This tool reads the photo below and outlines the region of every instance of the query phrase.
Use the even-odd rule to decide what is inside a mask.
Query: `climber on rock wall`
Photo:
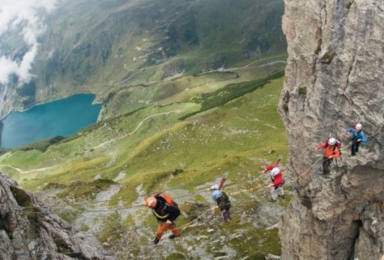
[[[330,172],[330,166],[334,158],[335,159],[336,159],[340,157],[340,152],[338,147],[340,142],[334,138],[330,138],[325,142],[321,143],[316,147],[315,151],[317,151],[322,148],[324,148],[323,169],[323,174],[329,174]]]
[[[359,149],[359,147],[361,143],[365,144],[367,143],[367,139],[363,131],[362,130],[362,124],[360,123],[358,123],[352,127],[348,128],[347,127],[347,132],[350,137],[352,138],[351,149],[351,156],[355,156]]]

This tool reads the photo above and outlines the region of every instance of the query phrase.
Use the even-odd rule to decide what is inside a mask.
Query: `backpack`
[[[173,199],[170,195],[164,194],[158,194],[157,196],[161,197],[165,200],[167,205],[170,206],[178,208],[178,205]]]

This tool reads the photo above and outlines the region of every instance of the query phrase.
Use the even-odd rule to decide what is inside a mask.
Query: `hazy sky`
[[[44,31],[45,26],[42,19],[38,16],[37,9],[43,9],[47,12],[50,12],[55,9],[58,0],[0,0],[0,35],[1,35],[8,30],[16,27],[22,24],[24,24],[22,31],[20,32],[25,42],[29,47],[28,51],[24,56],[21,62],[17,63],[11,60],[10,57],[0,56],[0,83],[7,83],[9,79],[9,75],[14,74],[18,75],[22,82],[28,82],[31,77],[30,71],[39,46],[37,39],[38,35]]]

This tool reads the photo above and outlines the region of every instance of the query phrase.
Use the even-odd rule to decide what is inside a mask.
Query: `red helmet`
[[[149,207],[150,208],[155,208],[157,203],[157,199],[153,196],[149,197],[145,200],[145,206]]]

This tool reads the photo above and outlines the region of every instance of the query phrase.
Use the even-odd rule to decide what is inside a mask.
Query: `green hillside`
[[[177,102],[162,106],[148,107],[101,122],[71,137],[49,146],[44,152],[37,150],[14,150],[0,157],[0,168],[14,178],[25,188],[36,191],[47,202],[52,204],[54,210],[77,227],[98,233],[99,239],[119,255],[130,253],[137,257],[148,257],[149,253],[144,246],[153,236],[156,224],[147,209],[128,208],[143,202],[143,195],[165,190],[177,199],[184,213],[178,222],[180,226],[186,224],[203,214],[198,228],[194,225],[183,230],[183,239],[173,245],[164,240],[168,248],[162,259],[171,256],[170,252],[186,253],[191,245],[204,249],[208,256],[216,256],[214,244],[206,243],[207,235],[212,239],[227,236],[228,245],[237,257],[249,255],[261,260],[268,253],[279,254],[280,250],[276,230],[264,230],[271,223],[258,220],[257,209],[266,206],[267,212],[280,211],[288,201],[282,201],[275,205],[271,205],[263,187],[269,183],[269,177],[259,175],[261,167],[276,160],[278,155],[286,155],[287,147],[283,125],[276,112],[277,103],[283,82],[281,78],[255,86],[254,90],[214,108],[195,115],[184,120],[179,120],[184,116],[201,109],[201,104],[192,101],[215,97],[219,100],[232,84],[208,95],[199,95],[190,101]],[[219,222],[219,216],[205,211],[213,205],[209,193],[203,190],[219,180],[224,173],[229,173],[226,190],[233,200],[234,220],[225,225]],[[240,236],[254,242],[252,249],[242,242]],[[275,216],[268,221],[278,221]],[[214,234],[206,233],[213,228]],[[124,242],[129,239],[129,246]]]

